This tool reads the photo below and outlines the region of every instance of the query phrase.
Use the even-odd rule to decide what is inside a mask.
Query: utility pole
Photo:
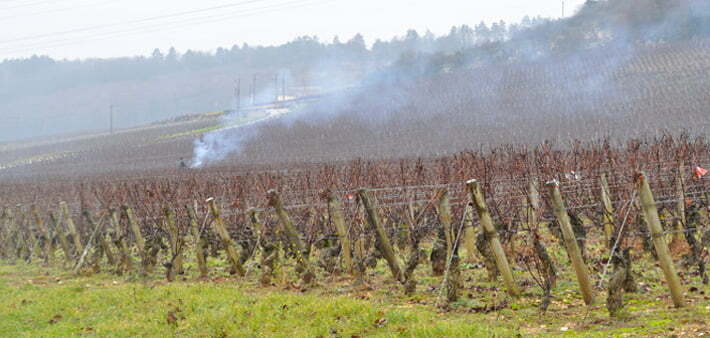
[[[114,105],[110,105],[109,114],[110,133],[111,134],[113,134],[114,130],[113,123]]]
[[[286,101],[286,75],[285,75],[283,76],[282,77],[282,100]]]
[[[235,91],[234,95],[235,95],[236,108],[236,112],[239,113],[240,112],[241,104],[241,78],[239,78],[234,82],[236,82]]]
[[[274,82],[275,98],[275,103],[279,102],[279,85],[278,78],[279,80],[278,73],[277,73],[274,78]]]
[[[562,18],[566,17],[565,16],[565,3],[566,2],[562,1]]]
[[[258,75],[254,74],[251,88],[251,102],[253,107],[255,104],[255,96],[256,86],[257,76]]]

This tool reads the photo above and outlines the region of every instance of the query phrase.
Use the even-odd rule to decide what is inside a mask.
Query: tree
[[[491,40],[491,32],[486,23],[482,21],[477,25],[474,27],[474,31],[476,36],[476,43],[479,44],[483,43],[488,42]]]
[[[152,53],[152,59],[155,61],[161,61],[161,63],[164,59],[164,56],[160,50],[161,49],[156,48]]]
[[[361,59],[366,55],[367,51],[367,47],[363,36],[358,33],[351,39],[347,42],[346,46],[346,50],[349,56],[357,59]]]

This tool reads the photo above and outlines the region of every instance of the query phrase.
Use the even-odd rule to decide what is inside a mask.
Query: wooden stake
[[[30,205],[30,212],[34,218],[35,224],[43,240],[39,240],[38,242],[42,249],[44,255],[45,263],[49,264],[53,264],[55,259],[55,247],[52,238],[52,236],[44,221],[40,215],[38,210],[35,205]]]
[[[175,219],[175,212],[169,207],[165,207],[164,210],[166,222],[165,223],[169,236],[169,241],[171,249],[171,255],[168,267],[167,276],[168,281],[173,281],[176,275],[183,272],[183,255],[184,241],[177,226]]]
[[[18,217],[20,222],[16,222],[16,227],[18,227],[19,235],[22,239],[21,244],[18,251],[21,256],[27,263],[31,262],[33,251],[38,250],[37,240],[34,234],[34,231],[31,226],[28,226],[27,221],[27,214],[24,212],[22,204],[17,204],[15,208],[16,221]]]
[[[358,192],[360,198],[363,203],[366,212],[368,223],[375,229],[380,249],[389,266],[394,278],[400,282],[404,282],[401,268],[397,259],[390,241],[380,220],[376,205],[372,200],[369,192],[365,189],[359,189]]]
[[[343,215],[341,210],[342,206],[340,200],[333,191],[328,191],[326,194],[328,205],[328,210],[330,218],[335,226],[341,245],[341,255],[344,268],[348,273],[352,273],[352,267],[353,269],[352,261],[351,244],[349,238],[347,229]]]
[[[139,225],[135,218],[134,211],[129,207],[125,205],[121,207],[123,215],[128,219],[129,228],[133,235],[138,252],[141,259],[141,274],[146,275],[150,272],[151,268],[147,251],[145,238],[143,236]]]
[[[283,207],[279,194],[276,190],[270,190],[266,193],[269,200],[269,205],[274,208],[279,219],[282,229],[288,240],[290,246],[296,257],[298,263],[303,271],[302,276],[304,282],[308,284],[312,282],[315,277],[315,273],[314,273],[305,250],[305,246],[291,220],[287,213]]]
[[[531,178],[528,184],[527,202],[528,206],[526,214],[527,222],[531,229],[537,227],[538,223],[537,217],[540,209],[540,202],[539,193],[537,188],[538,182],[536,178]]]
[[[2,207],[0,210],[0,258],[4,258],[9,257],[9,252],[10,234],[9,229],[7,225],[6,214],[6,208]]]
[[[449,197],[448,193],[448,189],[444,188],[439,193],[438,205],[437,208],[440,221],[444,231],[446,242],[446,265],[442,291],[445,290],[446,298],[449,302],[455,302],[458,298],[458,290],[460,286],[460,282],[458,248],[457,238],[452,227],[452,220]]]
[[[684,235],[686,220],[686,212],[685,208],[686,198],[684,188],[683,168],[684,166],[682,161],[678,168],[676,183],[676,199],[677,197],[676,208],[674,226],[675,231],[676,231],[672,237],[674,241],[678,242],[685,240]]]
[[[20,258],[20,255],[18,254],[18,250],[21,240],[21,235],[15,224],[15,218],[11,208],[10,207],[6,207],[4,212],[5,218],[4,224],[8,230],[9,238],[8,248],[10,256],[14,258]]]
[[[601,199],[604,207],[603,212],[603,222],[605,241],[605,245],[610,248],[614,245],[612,242],[614,230],[614,210],[613,205],[611,199],[611,195],[607,179],[606,173],[602,173],[600,178],[601,184]]]
[[[484,231],[489,239],[489,243],[494,254],[498,269],[501,273],[505,285],[509,294],[516,297],[520,294],[518,287],[513,278],[512,271],[509,265],[507,258],[500,242],[499,236],[494,226],[491,215],[486,203],[484,195],[479,182],[474,179],[466,182],[470,192],[471,198],[475,205],[478,213],[480,222]]]
[[[255,208],[249,208],[246,212],[249,224],[251,228],[255,233],[257,237],[257,242],[260,242],[265,234],[265,230],[264,226],[260,220]],[[257,248],[260,243],[256,243]]]
[[[571,225],[570,219],[559,189],[559,182],[555,181],[551,181],[547,183],[550,192],[554,213],[560,225],[563,236],[566,249],[575,271],[584,301],[587,305],[591,305],[594,300],[591,281],[589,277],[587,269],[582,258],[581,252]]]
[[[465,207],[464,212],[463,245],[466,251],[466,261],[469,263],[474,263],[476,260],[476,247],[475,243],[476,237],[476,232],[474,226],[474,209],[471,204],[467,203]]]
[[[94,227],[94,229],[87,243],[82,252],[79,256],[76,264],[73,270],[73,274],[77,274],[81,269],[85,263],[86,256],[91,248],[93,247],[96,236],[101,232],[102,224],[102,220],[100,220],[98,225],[96,225],[88,211],[84,211],[83,214],[87,221],[90,228]]]
[[[190,222],[190,227],[193,239],[196,257],[197,262],[200,273],[200,278],[208,278],[208,270],[205,252],[207,248],[207,240],[203,233],[197,220],[195,207],[186,204],[186,208]]]
[[[100,247],[100,250],[106,255],[107,261],[109,265],[116,265],[116,258],[107,239],[107,235],[105,231],[103,229],[98,235],[98,243]]]
[[[64,261],[67,263],[71,263],[74,257],[68,240],[65,235],[64,231],[62,228],[60,219],[55,216],[54,212],[50,211],[49,215],[52,226],[53,226],[55,235],[58,240],[64,254]]]
[[[207,201],[210,211],[213,217],[212,225],[220,238],[223,246],[227,254],[227,257],[231,265],[230,274],[237,274],[240,276],[245,276],[245,271],[239,259],[239,255],[235,244],[225,226],[219,210],[215,202],[214,198],[208,198]]]
[[[62,201],[60,204],[60,210],[63,222],[66,226],[70,235],[71,235],[74,244],[75,254],[78,257],[82,253],[84,248],[82,243],[81,238],[77,230],[74,222],[71,216],[71,213],[66,202]]]
[[[437,208],[439,216],[439,219],[444,229],[444,235],[446,243],[446,254],[447,259],[452,256],[454,245],[455,234],[453,233],[452,224],[452,218],[450,208],[450,204],[448,194],[448,189],[444,188],[439,192],[439,196]]]
[[[8,234],[6,246],[7,253],[7,257],[12,260],[19,258],[17,254],[17,250],[20,237],[18,232],[15,226],[14,220],[14,216],[11,209],[8,207],[5,211],[5,224],[8,230],[7,234]]]
[[[649,229],[660,264],[671,292],[671,296],[675,307],[679,308],[684,306],[684,300],[679,278],[676,272],[674,264],[671,258],[667,244],[663,237],[663,231],[658,214],[655,201],[646,176],[642,171],[636,175],[636,179],[640,202],[641,207],[645,216],[646,223]]]
[[[113,234],[112,238],[114,243],[118,250],[120,256],[116,263],[117,273],[119,274],[130,271],[133,267],[132,260],[128,246],[125,239],[126,235],[124,230],[122,229],[118,215],[115,209],[110,209],[109,214],[109,219]]]

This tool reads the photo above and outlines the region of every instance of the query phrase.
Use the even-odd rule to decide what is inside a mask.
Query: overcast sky
[[[337,35],[343,42],[359,32],[371,43],[378,38],[387,39],[404,34],[407,29],[414,28],[423,34],[427,29],[438,35],[446,34],[453,25],[498,21],[517,22],[525,15],[556,18],[562,15],[562,0],[292,0],[27,0],[0,0],[0,60],[42,54],[58,58],[74,58],[149,55],[155,47],[165,51],[173,46],[182,52],[188,49],[199,50],[213,50],[219,47],[230,47],[235,44],[265,45],[280,44],[302,35],[316,35],[329,42]],[[570,15],[586,0],[565,0],[566,16]]]

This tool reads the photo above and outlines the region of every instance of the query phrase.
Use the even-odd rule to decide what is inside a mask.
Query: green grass
[[[224,124],[220,124],[196,129],[183,132],[165,135],[158,137],[155,141],[159,141],[192,136],[207,133],[225,128],[237,126],[241,125],[261,119],[267,116],[265,113],[259,113],[244,117],[232,118],[228,122]]]
[[[17,159],[6,163],[0,163],[0,170],[20,166],[36,163],[48,161],[53,161],[70,155],[76,152],[74,151],[60,151],[62,152],[57,152],[41,154],[29,157]]]
[[[235,281],[209,282],[179,282],[168,284],[160,282],[129,282],[113,276],[101,274],[90,277],[71,277],[56,270],[36,267],[0,265],[0,337],[37,337],[87,335],[96,336],[202,336],[206,337],[235,336],[315,337],[322,336],[383,336],[454,337],[469,336],[514,335],[514,330],[469,320],[465,315],[448,316],[424,307],[405,308],[342,296],[326,297],[308,293],[304,294],[275,289],[253,289]]]
[[[356,287],[348,276],[330,276],[319,270],[318,285],[305,291],[291,281],[298,281],[289,262],[272,287],[261,287],[258,281],[259,269],[254,267],[246,278],[228,277],[226,261],[210,257],[210,280],[197,281],[193,257],[188,257],[185,276],[179,282],[169,283],[164,281],[162,268],[144,280],[133,274],[122,276],[101,273],[88,276],[73,276],[63,269],[32,264],[0,262],[0,337],[93,336],[99,336],[298,337],[388,337],[564,336],[607,337],[687,336],[710,335],[707,322],[710,317],[710,288],[701,284],[698,277],[682,272],[681,279],[686,292],[687,307],[673,309],[660,269],[645,254],[633,263],[641,292],[625,294],[625,308],[618,318],[610,318],[605,307],[606,291],[595,289],[595,304],[588,308],[582,302],[574,275],[564,254],[551,250],[561,271],[557,287],[553,291],[554,298],[546,314],[539,313],[540,290],[525,271],[515,271],[515,278],[524,288],[523,296],[514,300],[507,296],[499,282],[486,281],[486,271],[471,264],[463,264],[462,275],[464,283],[460,299],[445,312],[435,306],[442,278],[430,276],[430,266],[424,263],[417,271],[419,284],[415,296],[403,296],[401,285],[393,281],[384,263],[368,271],[367,286]],[[480,310],[502,303],[507,304],[499,310],[490,312]]]

